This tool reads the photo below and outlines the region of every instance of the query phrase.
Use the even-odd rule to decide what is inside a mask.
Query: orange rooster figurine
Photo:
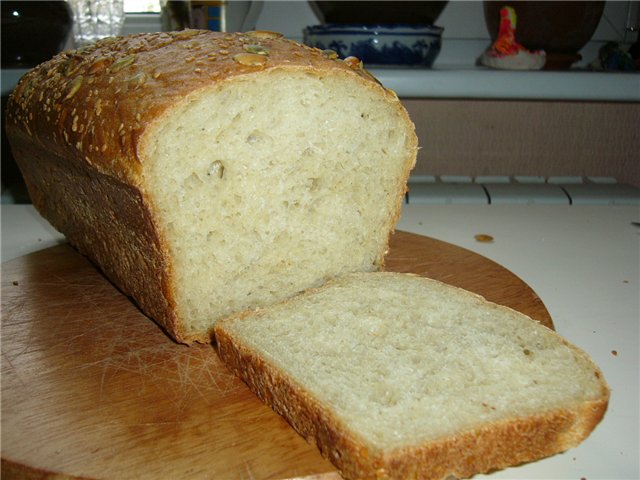
[[[545,65],[546,55],[543,50],[534,51],[530,51],[516,41],[516,35],[515,37],[517,18],[516,13],[513,7],[507,6],[500,9],[500,24],[498,37],[489,49],[484,52],[480,58],[480,63],[485,66],[498,69],[521,70],[539,70]]]

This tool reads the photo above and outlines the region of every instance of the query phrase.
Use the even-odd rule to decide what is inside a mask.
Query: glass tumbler
[[[75,46],[79,48],[102,38],[118,35],[122,28],[125,16],[123,0],[68,0],[74,14],[74,23],[73,27]]]

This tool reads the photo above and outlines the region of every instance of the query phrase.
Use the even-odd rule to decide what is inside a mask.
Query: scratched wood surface
[[[49,474],[86,478],[153,478],[272,479],[297,478],[330,480],[339,479],[335,469],[273,412],[256,399],[242,383],[226,371],[217,358],[213,345],[188,347],[174,343],[72,248],[63,244],[2,264],[2,478],[46,478]],[[552,322],[542,302],[522,280],[492,261],[471,252],[433,239],[398,231],[393,237],[386,268],[390,270],[423,274],[465,288],[523,312],[550,326]]]

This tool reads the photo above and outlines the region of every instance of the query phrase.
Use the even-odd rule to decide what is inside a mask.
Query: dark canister
[[[73,17],[70,7],[66,1],[1,1],[2,41],[2,67],[32,67],[50,58],[57,53],[63,50],[72,31]]]

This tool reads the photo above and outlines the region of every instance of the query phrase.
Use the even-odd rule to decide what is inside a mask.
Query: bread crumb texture
[[[397,128],[400,113],[390,110],[386,99],[367,89],[352,88],[352,78],[342,75],[319,75],[302,71],[275,70],[259,77],[250,77],[199,92],[173,110],[151,135],[142,158],[152,158],[146,178],[172,253],[178,304],[184,306],[183,317],[191,319],[193,329],[205,328],[214,310],[221,316],[249,307],[266,305],[346,272],[377,269],[394,221],[393,213],[402,193],[406,162],[396,161],[407,157],[407,132]]]
[[[608,390],[598,369],[583,352],[565,342],[554,332],[513,310],[486,302],[478,296],[438,282],[415,276],[387,273],[350,275],[333,282],[328,287],[248,317],[222,322],[220,329],[273,365],[295,384],[328,407],[356,438],[368,445],[372,451],[392,451],[458,435],[509,419],[524,418],[565,409],[570,410],[583,403],[608,397]]]

